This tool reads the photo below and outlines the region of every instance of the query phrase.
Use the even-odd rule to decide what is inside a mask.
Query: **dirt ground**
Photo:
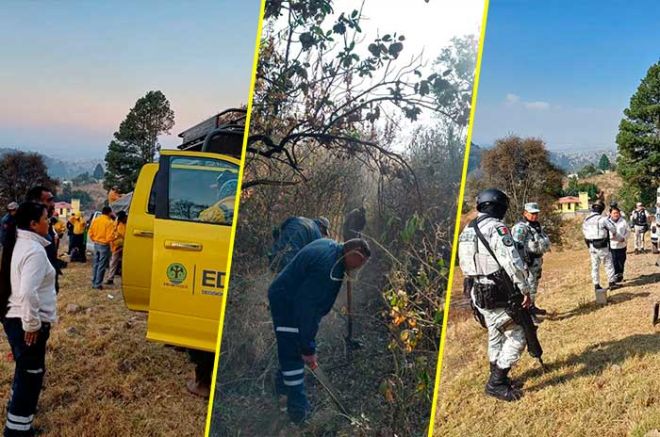
[[[102,291],[91,290],[91,260],[86,264],[70,263],[61,279],[61,289],[58,299],[59,322],[52,328],[47,351],[45,385],[40,399],[35,425],[43,430],[45,436],[106,436],[129,435],[154,436],[203,436],[207,407],[207,400],[189,395],[185,388],[185,380],[194,376],[193,367],[185,353],[170,347],[146,341],[146,314],[131,312],[124,305],[118,281]],[[14,365],[9,356],[9,347],[4,332],[0,337],[0,399],[7,399],[12,378]],[[0,401],[3,421],[6,413],[5,401]]]
[[[437,410],[435,432],[436,436],[627,436],[660,436],[660,326],[653,327],[651,321],[653,304],[660,300],[660,268],[654,265],[658,255],[629,253],[623,287],[609,293],[609,304],[604,307],[595,306],[591,282],[589,256],[584,244],[546,254],[538,305],[549,310],[550,314],[539,328],[539,337],[545,351],[544,358],[551,371],[542,373],[537,362],[525,354],[510,376],[524,384],[525,395],[522,400],[512,403],[501,402],[484,395],[483,391],[488,372],[486,348],[486,331],[481,328],[462,305],[460,274],[454,283]]]
[[[380,389],[382,383],[386,376],[392,373],[392,361],[389,357],[387,327],[380,315],[382,307],[380,292],[386,269],[381,266],[381,255],[375,250],[373,258],[361,274],[353,289],[354,335],[363,345],[348,360],[344,339],[346,334],[345,299],[345,285],[340,293],[333,311],[323,319],[317,339],[319,363],[343,405],[349,410],[350,416],[343,415],[333,403],[330,397],[308,372],[305,377],[307,392],[314,410],[311,420],[304,427],[292,426],[286,413],[281,411],[273,393],[273,377],[277,368],[276,347],[265,293],[273,275],[265,272],[254,273],[249,281],[233,278],[227,307],[214,407],[214,416],[211,436],[249,436],[253,435],[286,436],[393,436],[393,431],[384,424],[392,423],[387,402]],[[234,341],[228,344],[223,341],[228,337],[236,338],[241,329],[255,329],[261,333],[258,338],[249,337],[250,345],[239,345]],[[260,356],[259,360],[244,364],[242,371],[236,372],[237,362],[231,363],[231,371],[227,368],[237,355]],[[244,325],[245,313],[239,315],[231,308],[251,306],[249,325]],[[421,435],[428,422],[428,412],[417,434],[412,430],[410,435]],[[428,357],[435,361],[437,352]],[[238,289],[243,296],[237,298]]]

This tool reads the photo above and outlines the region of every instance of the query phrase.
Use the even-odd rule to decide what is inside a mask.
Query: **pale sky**
[[[397,32],[405,35],[403,59],[424,50],[426,61],[432,61],[439,53],[441,49],[449,44],[451,38],[471,34],[478,34],[481,24],[484,5],[484,0],[430,0],[428,4],[423,0],[366,0],[363,10],[364,22],[362,26],[363,32],[370,39],[378,34],[382,36],[387,33]],[[351,0],[337,0],[333,9],[338,13],[360,8],[361,1]]]
[[[478,39],[481,29],[485,2],[481,0],[430,0],[428,4],[423,0],[366,0],[362,10],[363,18],[361,25],[365,41],[371,41],[377,36],[395,32],[405,36],[404,49],[398,61],[399,65],[404,65],[408,60],[422,52],[426,70],[424,74],[429,74],[431,65],[442,49],[449,46],[452,38],[468,35],[475,35]],[[402,118],[399,126],[401,130],[396,141],[392,146],[394,150],[400,151],[407,146],[410,135],[417,124],[429,122],[431,115],[429,111],[424,111],[416,124]],[[349,12],[360,7],[363,2],[352,0],[337,0],[334,6],[335,13]],[[368,51],[365,44],[362,50],[366,56]]]
[[[165,2],[157,0],[97,2],[79,0],[43,1],[3,0],[0,24],[0,147],[11,147],[42,152],[60,158],[103,158],[112,135],[137,99],[151,90],[163,90],[175,113],[175,125],[170,135],[160,139],[165,148],[170,148],[180,143],[177,134],[225,108],[247,103],[260,4],[260,0],[198,0],[182,2]]]

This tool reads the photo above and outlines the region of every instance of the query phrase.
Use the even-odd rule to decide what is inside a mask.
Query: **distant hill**
[[[85,172],[92,174],[97,164],[105,165],[102,159],[90,160],[84,160],[66,161],[51,157],[40,153],[44,157],[44,162],[48,168],[48,172],[50,176],[57,179],[66,180],[71,179]],[[19,151],[19,150],[14,148],[0,147],[0,157],[8,153]],[[20,150],[28,153],[35,151]]]
[[[567,173],[575,173],[584,167],[589,164],[597,165],[600,159],[603,154],[607,155],[611,162],[615,164],[617,154],[616,150],[599,150],[579,152],[549,152],[551,162]],[[471,145],[468,166],[468,172],[472,172],[478,169],[483,152],[490,148],[472,143]]]
[[[615,163],[616,161],[617,154],[616,150],[593,150],[595,151],[575,152],[550,152],[550,158],[553,163],[567,173],[575,173],[587,165],[590,164],[597,166],[602,155],[604,154],[609,158],[610,162]]]

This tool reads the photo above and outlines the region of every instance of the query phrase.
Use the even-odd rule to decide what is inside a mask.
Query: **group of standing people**
[[[486,394],[502,400],[513,401],[520,399],[523,390],[508,377],[511,367],[516,364],[525,348],[531,331],[534,336],[541,316],[548,312],[536,306],[536,296],[543,263],[542,256],[550,250],[550,241],[539,222],[540,209],[535,202],[524,204],[523,219],[515,224],[511,232],[503,221],[509,207],[508,195],[497,189],[486,189],[479,193],[476,200],[477,216],[459,235],[458,252],[460,266],[465,278],[464,291],[469,297],[476,317],[488,331],[488,355],[490,363],[490,375],[485,388]],[[624,278],[624,270],[627,252],[627,239],[632,229],[635,233],[635,253],[644,253],[644,234],[648,229],[648,217],[643,205],[639,204],[631,215],[630,226],[616,203],[611,204],[608,217],[603,215],[605,207],[603,202],[599,200],[592,204],[590,214],[583,220],[583,234],[591,257],[592,277],[597,301],[607,290],[600,286],[599,267],[603,263],[607,272],[609,289],[617,288]],[[533,324],[523,327],[514,308],[518,304],[529,311]]]
[[[637,202],[635,210],[631,214],[629,223],[625,218],[623,213],[616,202],[611,202],[608,216],[603,215],[605,206],[602,200],[596,200],[591,207],[591,212],[584,220],[582,228],[586,244],[589,250],[591,261],[591,273],[597,302],[606,303],[605,289],[600,285],[600,265],[603,264],[608,280],[608,289],[612,290],[618,288],[624,280],[625,265],[627,260],[627,242],[631,232],[634,232],[634,254],[646,254],[645,241],[645,235],[650,229],[652,233],[652,242],[653,252],[657,253],[657,225],[660,212],[656,213],[656,224],[651,228],[651,216],[642,204]]]
[[[35,435],[33,423],[46,369],[46,344],[50,334],[51,325],[57,321],[57,295],[59,291],[58,277],[65,264],[58,256],[58,246],[64,231],[58,229],[53,192],[45,186],[36,186],[28,191],[22,204],[11,202],[7,208],[7,213],[0,222],[0,318],[7,337],[15,364],[15,371],[9,398],[4,432],[5,436]],[[109,218],[109,207],[103,211],[106,219],[99,221],[95,219],[90,228],[90,237],[100,248],[95,270],[94,284],[98,284],[98,274],[102,276],[105,271],[102,267],[103,255],[112,252],[111,275],[107,278],[110,283],[117,270],[121,256],[121,246],[125,233],[126,213],[118,212],[116,223]],[[70,234],[70,245],[84,253],[84,219],[77,222],[74,217]]]

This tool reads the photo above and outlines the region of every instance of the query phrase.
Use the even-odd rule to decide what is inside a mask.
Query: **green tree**
[[[94,178],[87,172],[85,172],[80,174],[72,179],[72,183],[77,186],[82,185],[94,183],[96,182]]]
[[[472,93],[477,56],[478,40],[475,35],[468,35],[461,37],[455,37],[451,39],[451,44],[443,49],[434,62],[434,68],[436,75],[439,79],[433,81],[432,92],[436,99],[439,108],[443,108],[448,114],[453,114],[452,118],[459,126],[467,127],[471,106]]]
[[[605,171],[610,170],[611,166],[611,162],[610,161],[606,154],[603,154],[600,159],[598,164],[598,168],[603,171]]]
[[[93,174],[94,179],[99,180],[103,179],[104,177],[104,171],[102,166],[99,162],[95,168]]]
[[[538,202],[543,212],[543,223],[550,237],[555,241],[560,241],[561,223],[558,215],[553,213],[555,209],[555,201],[562,195],[562,183],[563,175],[562,171],[552,164],[544,142],[536,138],[522,138],[515,136],[510,136],[496,141],[494,147],[484,152],[480,167],[482,174],[475,188],[479,189],[495,187],[504,191],[508,194],[511,206],[508,211],[506,219],[508,223],[514,223],[518,221],[522,212],[523,205],[528,202]]]
[[[581,178],[586,178],[600,174],[601,174],[601,172],[597,167],[592,164],[587,164],[587,165],[582,168],[582,169],[578,171],[578,176]]]
[[[74,199],[79,199],[81,203],[81,208],[84,210],[92,208],[95,206],[94,200],[90,194],[86,191],[80,190],[72,190],[71,185],[66,185],[63,190],[62,195],[58,196],[59,200],[70,203]]]
[[[0,160],[0,205],[5,206],[12,201],[23,201],[25,195],[30,188],[36,185],[43,185],[49,187],[54,193],[59,183],[48,175],[48,169],[43,160],[43,156],[36,153],[27,153],[18,151],[4,155]]]
[[[598,186],[592,183],[579,183],[578,178],[572,178],[568,179],[568,185],[563,191],[563,196],[578,196],[580,192],[587,192],[590,200],[595,201],[600,193]]]
[[[648,204],[655,200],[655,191],[660,183],[660,61],[651,66],[636,91],[631,98],[629,107],[624,110],[624,117],[619,124],[619,132],[616,139],[619,155],[617,163],[617,171],[622,177],[624,184],[620,194],[625,193],[624,207],[629,209],[636,200]]]
[[[107,190],[114,186],[119,187],[120,191],[126,193],[132,191],[137,180],[139,172],[143,165],[154,161],[156,153],[161,149],[157,138],[161,135],[168,133],[174,124],[174,113],[170,108],[170,103],[161,91],[149,91],[146,95],[138,100],[119,127],[108,147],[108,151],[105,157],[106,167],[104,182],[104,186]]]

